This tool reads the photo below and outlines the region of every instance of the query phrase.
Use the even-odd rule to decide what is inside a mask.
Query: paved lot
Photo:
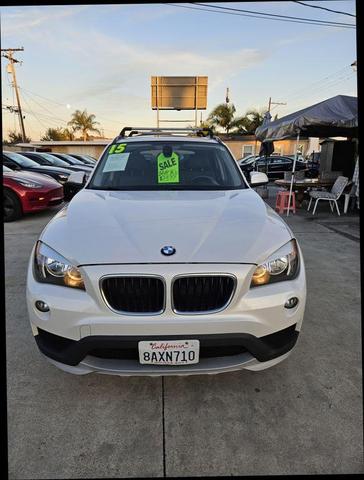
[[[303,331],[293,354],[283,363],[263,372],[240,372],[209,376],[150,378],[123,378],[93,374],[81,377],[63,373],[44,360],[38,352],[27,319],[25,300],[26,267],[31,249],[38,235],[55,211],[37,214],[5,226],[8,385],[9,475],[10,479],[193,476],[269,474],[323,474],[363,472],[362,457],[362,417],[359,242],[358,217],[330,215],[323,207],[313,221],[310,215],[302,214],[288,217],[288,221],[300,242],[305,257],[308,288],[308,298]]]

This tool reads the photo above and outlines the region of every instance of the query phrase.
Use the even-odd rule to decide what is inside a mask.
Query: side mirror
[[[65,201],[70,201],[73,197],[75,195],[83,188],[87,180],[87,176],[85,172],[76,171],[70,174],[64,186],[64,197]]]
[[[78,189],[80,189],[85,185],[86,181],[86,173],[81,171],[74,171],[76,172],[72,172],[69,176],[67,182],[74,184],[75,187],[81,187]]]
[[[269,180],[266,174],[262,172],[253,171],[251,172],[250,173],[250,183],[251,187],[255,187],[268,184]]]

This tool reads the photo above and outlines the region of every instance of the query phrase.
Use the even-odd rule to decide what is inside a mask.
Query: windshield
[[[43,154],[42,152],[41,157],[49,161],[51,165],[62,167],[68,167],[69,165],[68,163],[50,154],[44,153]]]
[[[250,157],[247,157],[242,160],[241,159],[240,165],[245,164],[255,163],[253,162],[255,161],[257,157],[253,156],[248,156]]]
[[[89,165],[94,166],[95,162],[95,161],[90,160],[89,158],[84,155],[80,156],[82,155],[77,155],[77,159],[81,160],[81,162],[87,165]]]
[[[94,174],[87,188],[105,190],[199,190],[204,189],[211,190],[240,189],[246,187],[235,161],[224,145],[201,143],[197,142],[169,141],[140,142],[120,143],[109,146],[98,163]]]
[[[61,154],[57,153],[60,157],[70,164],[74,165],[79,164],[79,165],[83,165],[83,163],[79,160],[73,157],[63,153]]]
[[[13,160],[19,165],[23,167],[39,167],[39,164],[32,160],[31,160],[24,156],[20,154],[13,152],[3,152],[7,155],[6,156]]]

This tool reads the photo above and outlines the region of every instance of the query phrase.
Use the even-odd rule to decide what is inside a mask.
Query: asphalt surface
[[[62,372],[45,360],[38,351],[28,322],[25,300],[26,267],[32,247],[42,229],[57,210],[31,215],[19,221],[5,224],[8,420],[9,479],[136,477],[291,474],[363,473],[362,454],[363,438],[361,360],[360,274],[358,217],[330,215],[323,207],[315,218],[302,212],[287,218],[299,241],[306,261],[308,295],[305,318],[299,340],[292,355],[281,364],[261,372],[244,371],[226,374],[183,377],[117,377],[95,374],[76,376]]]

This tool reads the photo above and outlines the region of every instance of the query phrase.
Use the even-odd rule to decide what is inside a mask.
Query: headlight
[[[299,264],[298,249],[296,241],[293,239],[278,250],[272,255],[262,264],[257,266],[253,274],[251,283],[251,287],[287,280],[295,278],[298,272]]]
[[[15,179],[13,180],[25,187],[30,188],[42,188],[42,186],[40,183],[23,180],[17,179]]]
[[[35,248],[34,267],[34,274],[37,281],[41,282],[76,288],[85,290],[84,282],[79,269],[62,256],[42,242],[38,241]]]

